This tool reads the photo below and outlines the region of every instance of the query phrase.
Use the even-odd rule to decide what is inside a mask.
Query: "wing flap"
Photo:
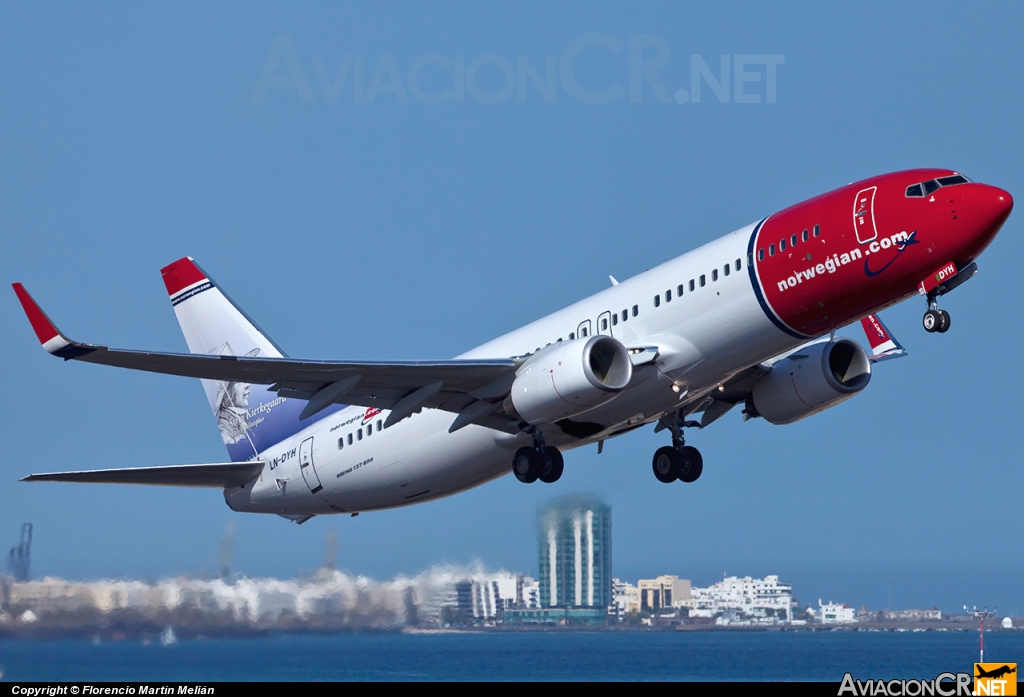
[[[242,487],[261,473],[265,463],[260,460],[247,462],[174,465],[149,467],[61,472],[34,474],[24,477],[19,481],[48,481],[86,483],[129,484],[207,488]]]

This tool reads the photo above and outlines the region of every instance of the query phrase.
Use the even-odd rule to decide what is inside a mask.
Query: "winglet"
[[[50,353],[68,360],[89,352],[94,349],[73,342],[60,333],[53,323],[37,304],[21,283],[13,283],[13,288],[19,300],[38,339],[45,350]]]
[[[877,362],[901,357],[908,355],[906,350],[891,333],[878,317],[872,314],[862,318],[861,323],[872,350],[871,362]]]

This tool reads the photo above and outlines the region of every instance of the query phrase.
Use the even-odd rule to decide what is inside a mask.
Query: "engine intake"
[[[751,396],[754,413],[777,425],[792,423],[836,405],[864,389],[871,379],[871,363],[863,347],[853,340],[843,338],[809,346],[776,363],[754,386]]]
[[[611,337],[599,335],[590,338],[558,343],[538,353],[520,368],[505,404],[506,410],[530,424],[552,423],[564,418],[569,418],[611,401],[628,385],[632,377],[632,365],[627,348],[619,341]]]

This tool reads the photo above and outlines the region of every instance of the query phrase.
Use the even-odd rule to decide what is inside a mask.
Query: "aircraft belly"
[[[328,488],[332,504],[349,511],[362,511],[397,507],[441,497],[478,485],[510,470],[510,455],[495,442],[494,431],[477,426],[471,426],[454,433],[446,432],[452,417],[448,412],[425,411],[404,424],[397,425],[388,430],[404,428],[393,434],[384,433],[376,448],[372,449],[372,461],[354,469],[355,465],[343,462],[336,467],[335,480]]]

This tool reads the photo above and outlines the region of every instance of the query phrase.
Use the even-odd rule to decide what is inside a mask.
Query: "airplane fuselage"
[[[655,360],[635,365],[630,385],[607,404],[542,429],[547,444],[566,450],[608,439],[698,403],[744,370],[922,292],[921,284],[951,265],[953,272],[966,267],[987,247],[1008,216],[1013,203],[1006,191],[983,184],[954,182],[940,187],[924,183],[957,176],[953,171],[936,169],[898,172],[855,183],[796,205],[740,229],[463,354],[465,359],[536,354],[556,344],[601,334],[613,336],[628,347],[657,347]],[[452,413],[427,409],[384,429],[388,412],[348,406],[256,455],[267,463],[262,475],[246,486],[224,491],[233,510],[284,514],[292,516],[358,512],[407,505],[446,496],[509,473],[511,454],[532,441],[527,433],[512,434],[475,425],[450,433]]]

